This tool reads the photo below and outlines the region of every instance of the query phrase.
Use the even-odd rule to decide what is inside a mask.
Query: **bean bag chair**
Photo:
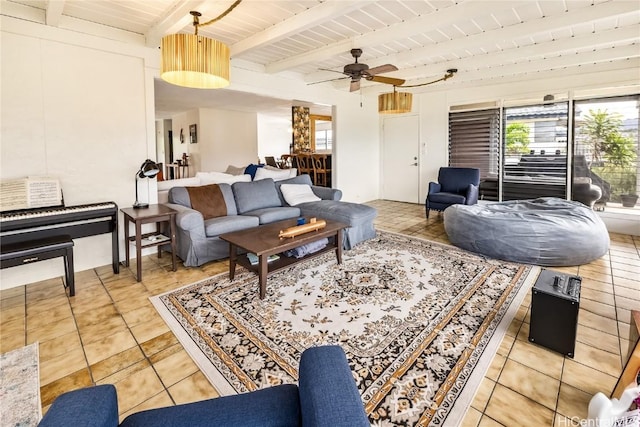
[[[444,211],[444,222],[445,230],[452,244],[463,249],[491,257],[504,260],[544,266],[572,266],[586,264],[606,254],[610,245],[609,235],[605,225],[596,212],[581,203],[557,198],[540,198],[529,200],[520,200],[486,204],[468,205],[453,205]]]

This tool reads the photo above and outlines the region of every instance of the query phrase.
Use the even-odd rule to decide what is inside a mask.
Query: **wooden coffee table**
[[[235,275],[236,263],[259,275],[260,300],[264,298],[266,289],[267,276],[272,273],[303,260],[331,251],[336,251],[338,265],[342,262],[342,244],[343,230],[349,225],[336,221],[326,220],[326,227],[319,230],[310,232],[291,238],[278,238],[280,231],[296,225],[297,219],[291,219],[263,225],[257,227],[219,235],[221,239],[229,242],[229,276],[232,281]],[[328,237],[332,237],[326,247],[312,254],[307,255],[301,258],[287,257],[282,252]],[[253,266],[245,254],[237,255],[238,248],[254,253],[258,256],[258,264]],[[278,254],[280,258],[268,263],[268,256]]]

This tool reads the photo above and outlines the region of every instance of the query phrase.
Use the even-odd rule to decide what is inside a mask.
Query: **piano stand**
[[[75,296],[75,290],[73,256],[73,241],[69,235],[59,235],[38,239],[6,244],[2,244],[0,256],[0,268],[6,268],[59,257],[64,257],[65,277],[65,288],[69,287],[69,296]]]

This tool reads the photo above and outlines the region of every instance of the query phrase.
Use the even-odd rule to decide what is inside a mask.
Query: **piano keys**
[[[119,273],[118,207],[115,202],[113,202],[98,203],[72,206],[51,207],[13,211],[0,212],[0,238],[3,245],[59,235],[68,235],[72,238],[79,238],[102,234],[111,233],[112,237],[112,266],[115,274]]]

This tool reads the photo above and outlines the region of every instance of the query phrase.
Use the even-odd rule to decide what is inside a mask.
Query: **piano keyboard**
[[[9,212],[0,212],[0,223],[2,223],[19,220],[25,220],[29,219],[64,214],[70,214],[90,211],[94,211],[102,209],[117,209],[117,205],[112,202],[105,202],[107,203],[102,203],[79,205],[67,207],[43,208]]]

